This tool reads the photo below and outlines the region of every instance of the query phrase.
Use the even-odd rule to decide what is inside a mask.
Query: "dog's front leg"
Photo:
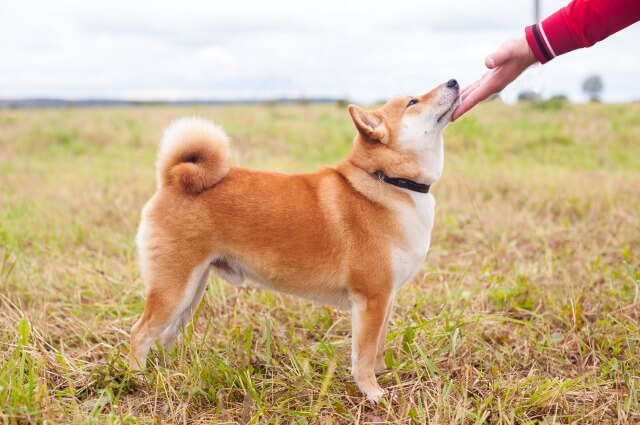
[[[389,320],[392,313],[395,294],[392,294],[389,300],[381,332],[378,343],[377,354],[374,369],[375,373],[378,375],[382,373],[387,369],[384,358],[384,351]]]
[[[388,294],[383,295],[377,294],[373,296],[358,296],[352,302],[352,373],[359,388],[366,396],[368,400],[377,403],[384,394],[384,390],[379,386],[375,374],[375,365],[381,337],[390,298]]]

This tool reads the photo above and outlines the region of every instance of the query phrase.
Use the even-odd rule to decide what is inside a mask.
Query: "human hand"
[[[493,94],[501,91],[517,77],[527,68],[537,61],[524,37],[510,40],[505,43],[495,52],[489,55],[485,60],[485,66],[490,70],[482,76],[481,79],[466,87],[461,92],[461,103],[452,115],[452,121],[454,121],[483,100]]]

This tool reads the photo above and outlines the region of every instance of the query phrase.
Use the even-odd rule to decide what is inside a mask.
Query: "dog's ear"
[[[387,129],[383,120],[374,112],[366,111],[356,105],[350,104],[348,110],[357,129],[361,136],[366,140],[373,143],[387,143]]]

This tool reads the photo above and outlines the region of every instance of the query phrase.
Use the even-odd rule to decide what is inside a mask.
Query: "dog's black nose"
[[[446,86],[449,88],[459,88],[459,84],[458,84],[457,80],[453,79],[451,79],[447,82]]]

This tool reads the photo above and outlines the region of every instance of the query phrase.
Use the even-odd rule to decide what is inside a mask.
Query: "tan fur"
[[[131,337],[131,367],[142,368],[151,343],[158,338],[164,344],[171,344],[178,329],[188,321],[201,299],[210,268],[235,285],[246,279],[276,290],[352,309],[354,315],[353,344],[353,374],[360,389],[374,402],[383,394],[373,372],[383,368],[382,356],[386,327],[395,290],[392,250],[407,245],[406,232],[398,221],[398,212],[417,208],[407,191],[379,181],[372,173],[382,169],[387,175],[420,181],[426,179],[419,153],[404,150],[398,138],[406,115],[426,113],[435,94],[446,89],[441,86],[421,97],[419,107],[406,108],[407,98],[395,98],[377,111],[367,112],[350,104],[349,111],[358,130],[351,155],[337,166],[309,174],[285,175],[230,167],[228,141],[221,131],[194,119],[179,122],[168,129],[158,160],[158,190],[144,207],[137,240],[146,292],[146,305],[142,317],[133,327]]]

